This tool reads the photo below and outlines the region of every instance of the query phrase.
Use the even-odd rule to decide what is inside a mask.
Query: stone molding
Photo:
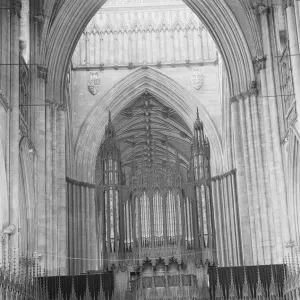
[[[40,65],[38,65],[38,78],[44,79],[45,81],[46,83],[47,81],[47,77],[48,71],[47,67]]]
[[[235,175],[237,171],[238,170],[234,169],[232,170],[231,170],[221,175],[215,176],[211,178],[211,181],[215,181],[220,180],[229,176],[234,175]]]
[[[270,12],[270,8],[268,6],[264,5],[258,5],[257,8],[259,14],[268,14]]]
[[[72,179],[68,177],[66,177],[66,182],[76,186],[91,188],[95,188],[96,187],[95,184],[85,182],[81,182],[74,179]]]
[[[6,111],[9,110],[11,110],[11,108],[5,97],[3,92],[0,90],[0,103],[4,108]]]
[[[230,103],[232,104],[243,100],[247,98],[252,96],[256,96],[258,95],[258,91],[256,83],[256,81],[253,81],[251,85],[251,87],[247,92],[243,92],[230,98]]]
[[[284,7],[287,8],[293,6],[294,6],[294,0],[283,0],[284,2]]]
[[[22,3],[21,1],[17,0],[13,0],[10,5],[10,11],[12,15],[16,15],[20,18],[21,17]]]
[[[52,100],[46,99],[45,102],[46,106],[51,108],[55,108],[58,107],[58,103]]]
[[[57,106],[57,110],[59,111],[63,111],[66,112],[67,110],[67,106],[63,104],[61,104]]]

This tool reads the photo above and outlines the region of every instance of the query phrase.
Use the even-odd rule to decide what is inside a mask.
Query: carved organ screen
[[[110,119],[106,128],[104,140],[100,148],[99,155],[102,167],[102,179],[98,187],[98,219],[102,220],[98,229],[105,239],[99,244],[103,245],[101,251],[108,263],[132,257],[138,257],[142,258],[160,256],[167,250],[174,255],[187,255],[191,252],[195,255],[204,251],[213,253],[215,245],[214,240],[214,224],[212,210],[210,167],[210,154],[209,143],[203,132],[203,125],[198,116],[194,126],[194,133],[191,145],[191,154],[188,175],[183,176],[178,153],[175,159],[170,159],[169,154],[165,154],[165,159],[159,161],[154,154],[153,159],[136,161],[133,154],[130,174],[127,178],[128,184],[126,185],[122,172],[121,155],[117,144],[115,130]],[[149,101],[145,101],[145,120],[147,128],[151,114]],[[168,141],[163,149],[168,150]]]

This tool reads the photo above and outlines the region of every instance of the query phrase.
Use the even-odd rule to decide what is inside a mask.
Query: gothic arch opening
[[[102,138],[104,133],[104,127],[107,121],[108,115],[108,111],[111,111],[113,120],[132,100],[137,98],[142,94],[147,91],[152,94],[177,113],[178,113],[190,130],[193,125],[193,121],[190,116],[194,114],[197,109],[197,104],[199,107],[199,114],[206,127],[206,131],[210,141],[212,150],[212,174],[215,175],[222,173],[223,163],[221,154],[222,150],[220,137],[217,129],[209,114],[199,101],[176,82],[166,76],[159,71],[152,68],[139,68],[119,82],[100,99],[98,99],[82,124],[78,133],[75,151],[75,175],[78,180],[84,180],[88,182],[94,182],[94,171],[97,153]]]

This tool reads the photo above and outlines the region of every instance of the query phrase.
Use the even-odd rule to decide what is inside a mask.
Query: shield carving
[[[98,94],[100,90],[100,80],[98,72],[90,72],[90,77],[88,81],[88,89],[91,94],[94,95]]]
[[[201,68],[194,68],[193,71],[191,79],[193,85],[195,89],[199,90],[203,85],[204,76],[201,74],[200,69]]]

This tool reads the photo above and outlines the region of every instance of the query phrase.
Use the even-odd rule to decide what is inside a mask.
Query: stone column
[[[87,264],[87,268],[90,269],[91,269],[91,263],[90,259],[91,257],[90,253],[91,241],[91,237],[90,230],[91,232],[90,225],[90,200],[89,187],[86,187],[85,191],[86,207],[85,213],[86,231],[86,246],[87,244],[86,253],[86,258],[88,259]]]
[[[74,257],[74,252],[73,241],[74,237],[73,232],[73,228],[74,224],[73,219],[73,187],[71,182],[69,180],[68,183],[68,211],[69,209],[68,218],[68,256],[70,257],[69,262],[68,271],[69,269],[69,275],[74,274],[73,270],[74,270],[73,266],[73,262],[72,257]]]
[[[55,270],[55,275],[57,275],[58,264],[57,251],[58,246],[57,242],[57,237],[59,233],[57,228],[58,216],[57,212],[58,202],[57,196],[58,192],[58,178],[57,167],[58,163],[57,160],[58,156],[57,149],[57,111],[58,103],[53,103],[52,112],[52,145],[51,143],[52,149],[51,165],[52,173],[52,199],[51,212],[52,210],[51,222],[52,230],[51,228],[52,240],[51,238],[53,253],[52,258],[53,270]]]
[[[280,234],[282,241],[280,244],[276,244],[277,250],[278,251],[276,257],[279,261],[282,259],[285,244],[290,240],[290,231],[287,214],[286,189],[285,178],[283,168],[283,161],[280,140],[279,123],[276,92],[275,86],[273,57],[272,44],[268,18],[269,8],[265,6],[259,6],[263,43],[264,54],[267,58],[266,63],[266,74],[267,94],[263,95],[268,97],[269,113],[270,117],[271,133],[273,148],[275,179],[275,186],[271,185],[271,189],[276,189],[278,197],[277,198],[278,202],[275,204],[278,208],[280,212],[280,217],[275,225],[281,233]]]
[[[245,161],[244,157],[244,153],[242,135],[239,107],[238,99],[234,96],[231,100],[232,124],[234,132],[234,141],[235,155],[237,174],[237,186],[239,206],[239,212],[242,231],[242,237],[243,259],[245,264],[249,265],[254,263],[253,259],[252,248],[252,239],[250,221],[249,208],[248,197],[251,197],[251,194],[247,186],[247,178]]]
[[[45,201],[46,221],[46,235],[47,243],[46,241],[48,257],[47,258],[47,268],[49,272],[53,269],[53,263],[55,260],[54,256],[57,253],[54,253],[53,242],[54,236],[53,238],[52,221],[52,204],[53,206],[52,199],[52,124],[52,116],[53,102],[49,100],[46,100],[45,115],[45,148],[46,152],[45,163],[45,193],[46,197]],[[48,275],[52,275],[50,272]]]
[[[46,110],[45,95],[45,91],[47,76],[47,68],[39,65],[37,68],[37,74],[38,80],[36,80],[36,84],[34,85],[38,92],[34,94],[39,97],[35,104],[39,104],[36,109],[36,129],[37,134],[36,138],[36,142],[38,154],[37,169],[38,167],[38,182],[37,205],[38,203],[37,212],[38,219],[37,232],[37,247],[38,252],[42,255],[40,264],[42,268],[46,268],[47,258],[47,234],[46,201],[46,192],[45,165],[46,154],[45,141],[45,133],[46,129],[45,116]]]
[[[295,9],[294,5],[293,0],[286,0],[286,10],[288,30],[289,42],[290,54],[293,79],[297,113],[298,114],[296,126],[300,134],[300,55],[299,42],[297,32],[297,26],[296,22]]]
[[[271,245],[272,249],[272,255],[273,263],[275,258],[279,253],[283,246],[281,229],[280,222],[280,213],[278,204],[278,200],[279,202],[276,186],[276,181],[274,155],[272,139],[270,116],[269,100],[267,96],[268,95],[266,73],[266,64],[265,66],[266,59],[265,57],[261,57],[256,59],[256,67],[257,71],[260,75],[261,85],[261,96],[263,115],[262,127],[264,131],[264,135],[265,139],[262,143],[266,150],[266,158],[268,162],[269,185],[268,187],[271,196],[272,204],[269,208],[269,228],[272,233],[271,233],[274,237],[274,241],[275,243]]]
[[[248,117],[253,119],[253,135],[255,151],[256,155],[258,186],[259,194],[259,200],[257,203],[260,216],[261,227],[262,231],[262,236],[264,252],[264,261],[261,263],[270,264],[271,262],[271,240],[270,229],[271,224],[268,223],[269,217],[270,219],[267,209],[269,198],[266,187],[267,183],[265,165],[263,158],[263,154],[262,133],[262,127],[260,126],[259,119],[258,95],[258,91],[256,88],[256,83],[253,81],[253,85],[249,92],[250,107],[251,113]]]
[[[9,200],[10,204],[9,219],[10,224],[15,226],[17,233],[10,235],[10,245],[13,247],[19,248],[18,240],[19,220],[20,208],[19,201],[19,141],[20,137],[19,132],[19,47],[20,23],[21,1],[13,0],[10,5],[11,13],[11,39],[10,64],[11,62],[10,93],[11,98],[10,101],[11,106],[10,125],[10,162],[9,185]]]
[[[245,116],[248,140],[249,157],[252,186],[253,195],[252,202],[253,216],[250,216],[250,218],[253,217],[254,221],[257,249],[257,263],[263,263],[264,259],[264,251],[262,234],[261,221],[260,206],[261,208],[262,198],[261,191],[259,188],[259,181],[257,169],[257,154],[255,150],[255,146],[254,127],[252,120],[251,101],[250,93],[246,92],[243,98],[245,112]]]
[[[58,234],[57,246],[58,252],[58,267],[60,270],[62,275],[66,275],[68,270],[67,263],[67,258],[68,254],[67,247],[67,210],[66,187],[66,151],[65,147],[66,139],[66,108],[64,105],[60,105],[57,110],[57,141],[58,139],[57,147],[58,152],[57,163],[57,167],[58,181],[57,185],[58,189],[57,198],[58,203],[57,208],[58,224],[57,222]]]
[[[86,236],[87,233],[85,220],[86,216],[85,217],[86,213],[86,193],[85,191],[87,187],[85,186],[81,186],[81,219],[82,235],[81,239],[82,251],[82,255],[81,257],[83,258],[82,263],[82,270],[84,273],[87,269],[87,256],[86,254],[88,245],[87,245],[85,240]]]
[[[78,221],[77,218],[77,206],[76,208],[77,200],[77,192],[75,183],[73,181],[72,186],[72,191],[73,189],[72,196],[72,200],[71,198],[72,204],[72,216],[73,214],[72,222],[73,226],[72,237],[72,244],[71,246],[73,250],[72,253],[73,253],[72,260],[72,266],[73,274],[75,275],[77,271],[76,262],[76,257],[78,257],[77,245],[76,245],[78,233],[77,228]]]
[[[91,227],[90,230],[90,243],[89,247],[90,249],[91,263],[91,267],[92,269],[96,269],[98,265],[98,263],[97,258],[98,260],[97,251],[96,231],[96,221],[95,202],[95,187],[91,187],[89,188],[90,192],[90,217],[89,215]]]

